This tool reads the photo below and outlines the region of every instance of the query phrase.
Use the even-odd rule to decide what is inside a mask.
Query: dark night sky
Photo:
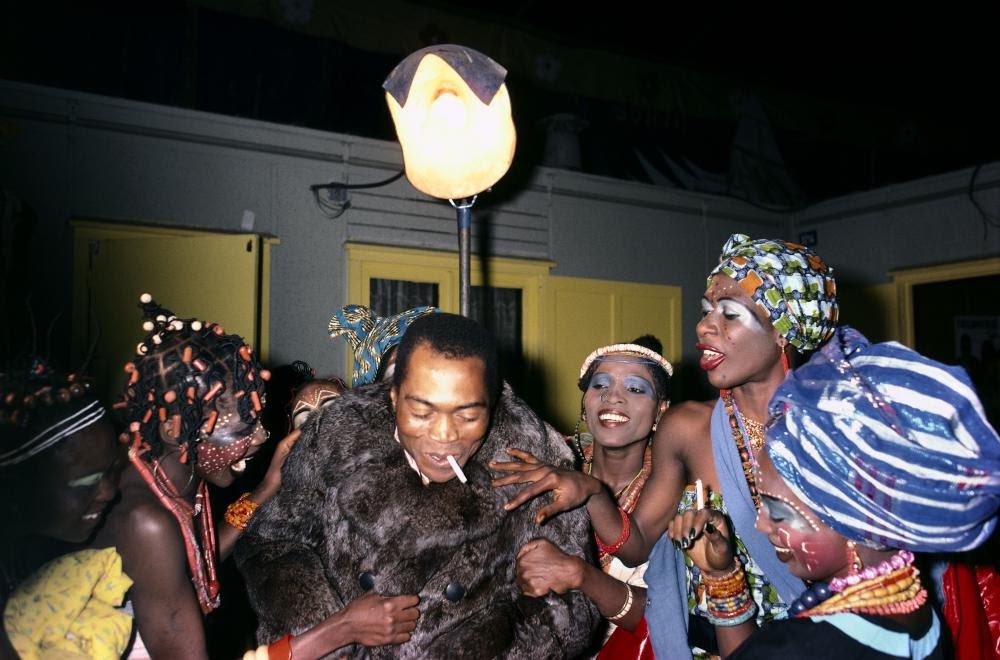
[[[855,108],[859,118],[869,112],[882,118],[883,131],[848,142],[816,130],[796,130],[772,121],[775,138],[790,174],[810,201],[1000,159],[1000,140],[990,88],[995,86],[995,16],[956,10],[918,13],[912,8],[849,11],[838,5],[789,6],[765,16],[745,3],[731,8],[715,4],[690,8],[617,2],[618,14],[605,9],[580,10],[581,4],[525,0],[517,3],[500,3],[410,2],[429,11],[455,12],[501,29],[524,31],[563,46],[626,54],[731,82],[733,94],[775,89],[809,102],[783,109],[792,114],[826,103]],[[42,2],[7,8],[0,29],[0,77],[207,111],[385,139],[394,138],[379,84],[401,55],[370,52],[328,39],[289,30],[269,21],[206,9],[195,3],[168,1],[153,4]],[[727,171],[736,121],[673,113],[641,117],[606,99],[546,91],[513,74],[508,78],[520,131],[518,165],[526,168],[540,162],[544,134],[537,121],[555,112],[574,112],[589,121],[582,135],[583,169],[598,174],[644,180],[634,154],[659,151],[717,173]]]

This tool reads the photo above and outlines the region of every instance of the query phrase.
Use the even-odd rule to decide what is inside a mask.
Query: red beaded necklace
[[[204,480],[199,480],[193,506],[181,497],[175,485],[164,475],[157,475],[140,456],[140,450],[133,446],[128,453],[131,462],[160,502],[177,520],[184,540],[191,577],[203,614],[207,614],[218,607],[221,602],[215,564],[216,540],[207,484]],[[201,537],[201,545],[197,539],[199,532]]]
[[[821,582],[814,584],[790,606],[789,611],[795,617],[821,616],[844,612],[887,616],[911,613],[923,606],[928,595],[920,580],[920,571],[913,565],[914,559],[913,553],[903,550],[877,566],[868,567],[857,573],[853,573],[844,578],[836,578],[827,585]]]

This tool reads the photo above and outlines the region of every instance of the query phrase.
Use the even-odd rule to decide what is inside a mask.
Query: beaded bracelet
[[[707,597],[707,618],[716,626],[734,626],[745,622],[755,615],[757,607],[752,598],[742,565],[739,560],[735,560],[733,568],[722,576],[712,576],[706,573],[701,574],[706,588]]]
[[[622,523],[622,530],[618,539],[610,545],[605,545],[595,531],[594,535],[596,541],[600,555],[613,555],[618,552],[623,545],[628,541],[630,534],[630,520],[627,512],[623,508],[619,507],[618,508]]]
[[[250,650],[244,653],[242,660],[292,660],[292,652],[290,643],[293,636],[289,634],[284,637],[268,645],[263,645],[259,646],[254,650]]]
[[[234,502],[227,507],[224,517],[226,523],[239,530],[244,530],[260,504],[250,499],[250,493],[248,492],[242,495]]]
[[[286,636],[272,643],[268,647],[268,660],[292,660],[292,652],[290,643],[292,638],[292,634],[287,634]]]
[[[634,595],[630,583],[624,582],[626,589],[626,599],[621,609],[615,615],[607,617],[607,620],[613,622],[618,621],[625,617],[632,608]]]
[[[745,573],[739,560],[737,558],[732,569],[722,576],[713,576],[706,573],[702,573],[702,579],[706,587],[707,595],[711,598],[724,598],[742,592],[746,585]]]
[[[727,627],[736,626],[751,620],[755,616],[757,611],[756,604],[751,601],[750,606],[744,611],[731,616],[723,617],[719,617],[715,616],[709,612],[706,616],[710,623],[716,626]]]

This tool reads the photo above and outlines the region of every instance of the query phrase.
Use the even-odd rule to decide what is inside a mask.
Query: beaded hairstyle
[[[238,335],[226,334],[221,325],[192,319],[179,319],[169,310],[158,305],[149,294],[142,294],[139,305],[144,311],[143,328],[146,334],[136,348],[136,358],[124,366],[128,379],[122,399],[114,405],[128,425],[129,441],[141,450],[142,459],[151,460],[165,453],[159,426],[170,419],[169,433],[181,448],[181,461],[196,460],[195,446],[213,431],[219,416],[217,405],[220,395],[232,387],[240,419],[247,424],[257,422],[263,408],[266,381],[270,375],[258,362],[252,350]]]
[[[24,366],[0,373],[0,469],[20,464],[43,452],[78,431],[96,422],[104,416],[104,410],[97,400],[92,380],[75,374],[59,374],[39,358],[34,356]]]

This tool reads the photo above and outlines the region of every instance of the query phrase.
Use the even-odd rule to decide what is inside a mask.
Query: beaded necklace
[[[748,420],[740,414],[731,390],[723,389],[720,394],[725,406],[732,434],[741,462],[750,495],[756,509],[759,510],[761,506],[760,497],[757,490],[754,474],[757,465],[755,453],[763,447],[764,440],[763,433],[763,425],[753,422],[760,426],[759,437],[755,437],[746,424]]]
[[[632,513],[643,488],[651,473],[652,465],[652,459],[651,444],[647,441],[644,454],[642,467],[629,483],[615,494],[620,507],[627,513]],[[592,474],[593,464],[593,443],[582,448],[587,475]],[[601,566],[606,567],[614,559],[613,555],[602,555],[600,557]]]
[[[651,472],[651,446],[647,441],[642,466],[635,476],[621,489],[615,495],[616,499],[621,507],[628,513],[632,512],[637,502],[639,496]],[[586,473],[591,476],[593,467],[593,444],[583,447],[584,463],[586,467]]]
[[[816,582],[788,607],[793,616],[800,618],[847,612],[885,616],[911,613],[922,607],[928,598],[919,578],[920,572],[913,564],[914,556],[910,551],[902,550],[888,560],[842,578],[836,578],[828,583]]]
[[[133,446],[127,453],[131,462],[161,503],[177,520],[184,540],[191,577],[203,614],[207,614],[218,607],[221,602],[215,564],[216,540],[207,483],[203,480],[199,480],[193,507],[181,497],[176,487],[167,477],[157,475],[140,456],[141,450]],[[196,528],[202,538],[200,546]]]

